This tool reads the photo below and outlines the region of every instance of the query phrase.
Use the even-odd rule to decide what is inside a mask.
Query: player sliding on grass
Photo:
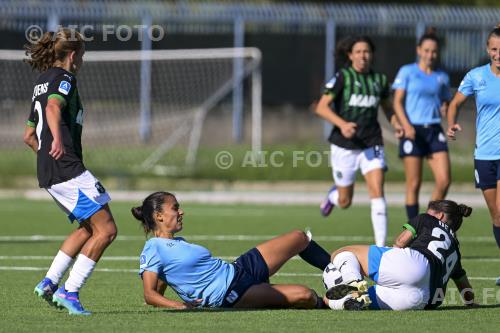
[[[316,294],[314,290],[302,285],[284,284],[269,284],[269,277],[273,275],[293,256],[298,255],[308,263],[322,270],[330,263],[330,255],[302,231],[293,231],[263,243],[245,253],[230,264],[212,256],[206,248],[189,242],[174,235],[182,230],[184,213],[174,195],[167,192],[156,192],[146,197],[141,206],[132,208],[132,215],[140,221],[146,234],[152,234],[153,238],[147,240],[140,258],[140,274],[143,281],[144,297],[147,304],[162,307],[182,309],[197,307],[246,308],[320,308],[324,306],[323,299]],[[163,296],[167,284],[175,291],[182,301],[168,299]]]
[[[456,233],[461,226],[463,217],[468,217],[473,209],[446,199],[429,202],[427,213],[418,215],[403,226],[404,230],[398,237],[393,248],[362,245],[346,246],[332,253],[332,264],[326,269],[337,273],[339,278],[328,286],[325,280],[325,285],[330,288],[326,293],[327,303],[334,310],[360,309],[368,305],[372,309],[408,310],[415,309],[434,309],[442,303],[449,278],[454,281],[462,296],[466,305],[474,305],[474,293],[460,261],[461,257]],[[363,276],[370,277],[377,285],[368,288]],[[367,291],[371,304],[364,299]]]
[[[79,223],[79,227],[67,237],[53,261],[45,277],[35,288],[35,293],[52,304],[68,309],[70,314],[86,315],[91,314],[83,308],[79,300],[79,291],[94,269],[97,262],[106,248],[116,237],[117,229],[108,204],[110,197],[98,180],[85,168],[82,159],[81,139],[83,119],[83,110],[76,83],[76,75],[82,64],[85,50],[83,39],[78,32],[68,29],[62,29],[57,32],[46,32],[38,42],[28,45],[26,53],[30,58],[26,60],[33,68],[42,72],[36,81],[33,94],[31,111],[24,135],[24,142],[30,146],[37,155],[37,174],[40,187],[45,188],[63,211],[67,213],[71,223],[76,219]],[[76,260],[65,284],[58,289],[58,284],[76,256]]]

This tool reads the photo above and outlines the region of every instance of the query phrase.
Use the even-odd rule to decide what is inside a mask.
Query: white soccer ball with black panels
[[[333,263],[331,263],[324,269],[323,276],[323,282],[326,290],[327,290],[334,286],[342,283],[343,279],[341,273]]]

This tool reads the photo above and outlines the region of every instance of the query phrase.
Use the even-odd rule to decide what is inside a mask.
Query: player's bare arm
[[[474,301],[474,292],[472,287],[468,279],[467,275],[465,275],[459,279],[455,280],[454,281],[455,284],[466,306],[473,306],[477,305]]]
[[[443,119],[446,119],[447,117],[449,105],[449,102],[445,101],[441,104],[440,109],[440,113]]]
[[[334,125],[340,128],[343,136],[349,139],[353,137],[356,131],[356,123],[351,122],[347,122],[334,111],[330,106],[334,98],[330,95],[323,95],[317,105],[315,111],[317,115]]]
[[[466,101],[467,97],[461,93],[457,92],[451,102],[448,108],[448,112],[447,116],[448,124],[447,134],[450,139],[454,140],[456,139],[455,134],[457,131],[461,131],[462,129],[461,127],[456,121],[458,115],[458,111],[462,104]]]
[[[413,238],[413,236],[412,232],[408,230],[404,230],[404,231],[400,233],[400,234],[396,239],[394,243],[393,247],[402,248],[404,248],[408,246],[411,242]]]
[[[388,98],[382,100],[380,106],[381,104],[382,110],[383,110],[387,120],[388,120],[394,129],[396,138],[401,138],[404,134],[403,128],[400,121],[395,113],[393,108]]]
[[[38,140],[36,136],[36,130],[35,128],[30,126],[26,126],[25,129],[23,139],[25,143],[26,144],[36,153],[38,150]]]
[[[49,154],[56,160],[60,159],[65,153],[63,142],[62,142],[60,125],[61,121],[61,110],[63,106],[61,102],[55,98],[49,98],[47,102],[46,111],[47,122],[50,130],[53,137],[53,140]]]
[[[157,274],[153,272],[145,271],[142,275],[143,280],[144,296],[145,302],[150,305],[158,307],[162,307],[180,309],[189,309],[195,307],[197,303],[201,303],[201,300],[197,300],[194,304],[185,303],[173,300],[168,299],[158,292],[163,287],[163,293],[167,285],[163,286],[157,281],[160,281]]]
[[[415,130],[407,118],[405,113],[404,106],[405,90],[401,89],[396,89],[394,94],[394,98],[393,105],[394,111],[398,118],[403,128],[404,133],[404,137],[413,140],[415,139]]]

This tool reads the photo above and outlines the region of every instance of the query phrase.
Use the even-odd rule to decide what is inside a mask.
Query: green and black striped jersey
[[[35,128],[39,145],[37,155],[37,174],[40,187],[46,188],[56,184],[61,183],[76,177],[86,170],[83,161],[81,140],[83,120],[83,109],[78,92],[76,78],[73,74],[59,67],[53,67],[42,73],[35,82],[31,109],[27,125]],[[65,151],[64,155],[57,161],[50,154],[53,137],[47,122],[46,113],[47,101],[53,97],[61,101],[61,138]]]
[[[326,84],[324,94],[333,96],[332,108],[340,117],[349,122],[353,122],[357,124],[356,133],[354,137],[350,139],[345,138],[341,133],[340,128],[334,126],[329,139],[330,142],[338,146],[349,149],[363,149],[377,145],[383,145],[381,129],[377,119],[379,105],[381,101],[389,97],[389,87],[387,77],[383,74],[371,71],[367,73],[358,73],[351,67],[342,69]]]

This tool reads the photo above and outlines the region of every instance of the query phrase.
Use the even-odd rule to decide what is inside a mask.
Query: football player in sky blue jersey
[[[141,223],[146,233],[154,236],[147,241],[140,257],[140,275],[143,281],[145,303],[155,306],[182,309],[197,307],[248,308],[319,308],[324,307],[323,299],[307,286],[292,284],[269,284],[269,277],[276,273],[284,263],[297,254],[308,263],[323,271],[330,262],[330,255],[312,239],[310,234],[296,230],[262,243],[239,257],[231,264],[213,256],[206,248],[189,242],[174,235],[182,230],[184,213],[173,194],[166,192],[155,192],[147,197],[141,206],[132,208],[132,213]],[[182,301],[164,298],[164,292],[167,285],[171,287]]]
[[[418,215],[419,192],[422,179],[422,159],[426,158],[436,181],[431,200],[437,200],[444,199],[450,184],[450,164],[446,137],[441,126],[441,113],[445,114],[450,99],[449,80],[448,74],[436,67],[439,48],[439,41],[433,30],[427,32],[420,38],[417,48],[418,62],[401,67],[392,86],[395,91],[394,98],[394,109],[403,127],[404,137],[400,139],[400,151],[399,155],[404,161],[406,184],[406,209],[409,220]]]
[[[500,23],[488,34],[487,45],[487,51],[490,59],[490,63],[473,69],[468,72],[461,83],[450,105],[448,116],[448,136],[455,141],[456,133],[462,129],[456,120],[459,108],[469,96],[474,95],[476,103],[477,114],[476,119],[476,143],[474,155],[475,181],[476,187],[481,189],[489,210],[493,224],[493,232],[498,246],[500,249]],[[496,284],[500,284],[500,277]]]

